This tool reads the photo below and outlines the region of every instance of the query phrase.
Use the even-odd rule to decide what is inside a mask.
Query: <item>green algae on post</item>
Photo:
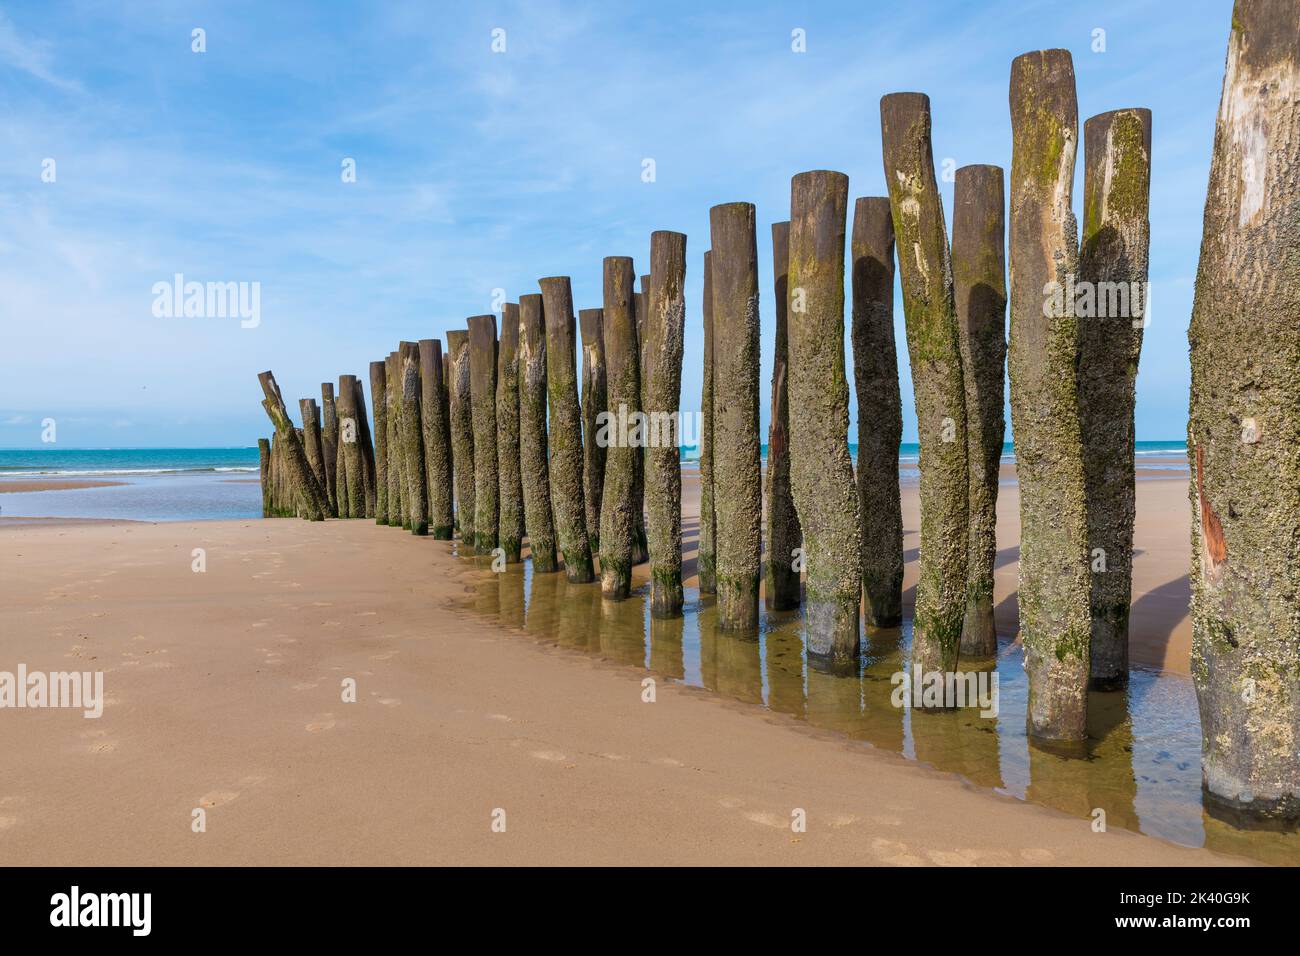
[[[475,554],[475,446],[472,417],[471,376],[469,338],[469,330],[454,330],[446,333],[449,354],[451,358],[452,377],[448,387],[454,474],[455,512],[461,538],[460,547],[465,554]]]
[[[391,526],[410,529],[410,517],[406,510],[407,504],[404,490],[406,486],[406,465],[400,438],[401,432],[399,421],[401,410],[401,368],[399,352],[395,351],[389,353],[385,360],[387,450],[388,454],[387,475],[389,508],[387,524]]]
[[[790,223],[786,221],[771,225],[773,250],[775,325],[771,409],[764,497],[767,503],[767,579],[766,602],[773,610],[788,610],[799,606],[801,599],[802,577],[795,564],[797,550],[802,548],[802,532],[791,488],[789,438],[788,284]]]
[[[635,462],[635,506],[634,510],[635,536],[633,564],[638,565],[649,562],[649,553],[646,529],[645,508],[645,471],[647,460],[647,452],[643,447]],[[650,275],[645,275],[640,278],[641,291],[637,293],[634,299],[638,356],[638,380],[640,391],[637,408],[645,411],[645,373],[644,362],[645,322],[649,304]]]
[[[525,519],[533,572],[553,572],[558,570],[550,481],[547,424],[547,347],[542,295],[530,294],[520,297],[519,368],[520,390],[520,453]]]
[[[495,315],[488,314],[471,317],[467,320],[470,343],[471,416],[475,454],[474,459],[475,512],[474,529],[474,551],[483,555],[490,555],[498,545],[499,496],[499,475],[497,453],[496,392],[497,339]]]
[[[312,474],[323,490],[325,481],[319,409],[314,399],[306,398],[300,400],[300,413],[304,424],[301,429],[304,449]]]
[[[324,489],[326,493],[329,507],[327,515],[337,517],[336,477],[337,461],[338,429],[333,382],[321,383],[321,405],[323,418],[322,433],[322,447],[326,484]]]
[[[705,252],[702,302],[703,348],[699,466],[701,484],[697,552],[697,578],[700,594],[710,594],[716,592],[716,519],[714,503],[713,416],[713,319],[712,250]]]
[[[324,520],[328,505],[327,498],[312,473],[299,435],[289,416],[279,388],[270,370],[258,374],[259,381],[265,396],[263,406],[275,427],[294,494],[310,520]]]
[[[423,431],[421,421],[421,401],[420,358],[417,343],[403,342],[400,350],[401,378],[399,434],[403,459],[406,463],[406,498],[412,534],[423,536],[428,534],[428,517],[427,510],[428,496],[423,451]]]
[[[428,502],[428,516],[431,537],[441,540],[450,540],[453,536],[452,468],[449,456],[450,441],[444,400],[445,386],[443,379],[444,366],[441,343],[438,339],[423,339],[418,342],[420,365],[421,391],[420,409]]]
[[[579,311],[579,322],[582,344],[581,416],[582,420],[584,465],[583,475],[587,527],[593,553],[598,553],[601,508],[607,453],[606,442],[597,441],[600,416],[608,412],[606,360],[603,338],[603,309],[588,309]]]
[[[519,371],[518,358],[519,326],[519,307],[517,303],[505,303],[502,308],[498,355],[496,397],[498,471],[499,475],[499,521],[498,538],[508,564],[520,562],[524,530],[524,512],[522,483],[520,467]]]
[[[260,487],[262,496],[262,518],[272,517],[273,507],[273,500],[271,480],[271,459],[270,440],[263,438],[258,438]]]
[[[621,600],[629,597],[637,529],[635,513],[640,507],[636,497],[636,466],[643,452],[629,441],[628,420],[641,411],[639,353],[636,326],[633,259],[611,255],[603,260],[603,295],[602,328],[607,378],[607,403],[609,410],[608,443],[602,495],[599,540],[602,597],[611,600]]]

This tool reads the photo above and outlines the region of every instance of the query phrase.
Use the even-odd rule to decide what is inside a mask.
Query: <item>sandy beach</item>
[[[540,643],[469,613],[461,605],[486,573],[453,556],[448,545],[358,520],[317,523],[281,519],[186,523],[14,524],[0,529],[6,633],[4,668],[103,670],[106,702],[98,721],[69,710],[10,710],[0,726],[9,771],[0,790],[0,852],[7,862],[45,864],[535,863],[746,864],[1202,864],[1240,860],[1116,829],[1093,834],[1089,821],[973,787],[961,778],[702,690],[661,681],[654,705],[641,702],[643,671]],[[1139,482],[1133,637],[1135,659],[1186,672],[1186,482]],[[997,604],[999,632],[1015,630],[1015,488],[1002,488]],[[916,489],[904,489],[909,604],[916,561]],[[687,476],[683,524],[694,529],[698,494]],[[356,703],[340,699],[344,678],[356,680]],[[807,832],[791,832],[794,810],[806,812]],[[206,812],[206,832],[191,832],[194,809]],[[195,548],[204,548],[205,572],[191,570]],[[490,827],[496,810],[505,810],[506,833]],[[687,570],[693,570],[694,533],[688,529]]]

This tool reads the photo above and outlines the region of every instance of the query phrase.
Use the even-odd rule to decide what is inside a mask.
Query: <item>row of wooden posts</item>
[[[710,250],[704,254],[699,590],[716,594],[719,627],[747,631],[759,624],[760,580],[772,608],[803,607],[809,660],[850,667],[859,654],[860,611],[871,626],[901,623],[903,560],[898,464],[902,417],[892,319],[896,247],[920,443],[920,553],[911,656],[924,671],[954,672],[960,659],[994,655],[995,509],[1003,441],[1003,367],[1009,370],[1021,517],[1019,613],[1029,687],[1029,733],[1039,743],[1085,740],[1088,693],[1126,684],[1134,502],[1134,403],[1144,313],[1085,320],[1044,308],[1051,283],[1147,283],[1151,113],[1124,108],[1088,119],[1084,129],[1084,219],[1081,245],[1071,207],[1078,133],[1075,85],[1070,53],[1052,49],[1019,56],[1011,69],[1010,338],[1008,345],[1003,169],[980,165],[957,169],[951,245],[934,172],[929,99],[918,93],[887,94],[880,103],[887,196],[857,199],[849,238],[858,457],[856,471],[848,447],[849,390],[843,344],[847,176],[826,170],[801,173],[792,180],[790,221],[773,224],[776,321],[766,475],[759,460],[760,329],[755,206],[736,202],[710,209]],[[356,378],[322,386],[323,429],[314,400],[302,401],[304,428],[295,431],[270,372],[260,376],[276,436],[262,446],[266,514],[364,516],[449,540],[458,526],[462,550],[519,561],[527,537],[534,572],[562,570],[574,584],[598,580],[606,599],[628,597],[633,565],[649,560],[652,615],[682,613],[681,472],[676,438],[644,449],[595,440],[600,412],[678,413],[685,319],[686,236],[664,230],[651,234],[650,269],[637,292],[632,258],[604,259],[603,307],[579,312],[583,377],[577,377],[575,319],[568,277],[540,279],[540,292],[503,306],[499,339],[494,315],[475,316],[446,339],[409,342],[370,366],[374,446]],[[1230,372],[1207,357],[1247,315],[1233,308],[1277,285],[1258,275],[1246,290],[1221,277],[1228,256],[1260,251],[1269,226],[1296,212],[1296,155],[1265,157],[1266,172],[1292,191],[1269,208],[1267,223],[1237,224],[1230,170],[1244,162],[1221,114],[1192,337],[1194,378],[1190,433],[1198,503],[1194,663],[1206,730],[1206,787],[1223,805],[1268,814],[1293,812],[1298,773],[1296,513],[1267,526],[1290,529],[1289,545],[1233,528],[1229,500],[1239,464],[1219,452],[1232,411],[1213,402],[1246,402]],[[1238,330],[1257,366],[1297,359],[1297,307],[1285,314],[1268,304],[1278,328]],[[1284,54],[1252,46],[1251,36],[1275,35],[1267,16],[1296,17],[1271,0],[1241,0],[1232,43],[1243,64]],[[1284,391],[1258,403],[1255,419],[1290,400],[1289,445],[1270,450],[1283,478],[1281,504],[1297,501],[1295,366]],[[1295,217],[1283,255],[1254,269],[1287,269],[1286,303],[1297,304]],[[1243,591],[1262,567],[1288,582],[1281,597]],[[1274,715],[1234,694],[1247,673],[1255,675]],[[1229,727],[1232,719],[1286,730],[1280,745]],[[1271,105],[1296,131],[1295,103]],[[1212,400],[1197,385],[1210,377],[1224,389]],[[1248,79],[1230,73],[1224,101]]]

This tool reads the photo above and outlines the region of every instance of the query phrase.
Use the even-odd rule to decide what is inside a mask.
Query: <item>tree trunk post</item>
[[[713,447],[714,421],[714,342],[712,249],[704,253],[704,267],[702,301],[703,348],[699,464],[701,489],[700,494],[697,563],[698,586],[701,594],[716,594],[716,539],[715,478]]]
[[[337,402],[340,432],[340,454],[347,485],[346,518],[360,518],[365,516],[366,506],[365,469],[364,458],[360,443],[359,412],[356,405],[356,392],[355,375],[341,375],[339,379]]]
[[[405,460],[401,438],[402,430],[400,426],[402,374],[400,355],[397,351],[389,353],[385,360],[385,375],[386,391],[385,395],[388,462],[387,470],[389,510],[387,524],[410,530],[410,518],[405,497],[405,490],[407,482]]]
[[[762,545],[762,491],[759,404],[760,329],[755,206],[741,202],[714,206],[710,211],[712,253],[710,267],[713,321],[713,468],[725,479],[714,487],[716,554],[717,623],[722,630],[756,631],[758,627]]]
[[[558,570],[550,484],[547,424],[547,348],[542,295],[530,294],[520,297],[519,368],[520,408],[520,457],[525,519],[533,572],[553,572]]]
[[[420,375],[420,357],[418,343],[402,342],[400,350],[401,374],[401,388],[399,422],[402,457],[405,463],[405,502],[410,515],[410,529],[413,534],[423,536],[428,535],[428,494],[423,456],[423,430],[421,420],[422,385]]]
[[[1089,562],[1083,453],[1075,367],[1079,343],[1077,318],[1060,298],[1077,277],[1078,249],[1076,222],[1071,207],[1078,134],[1075,83],[1070,53],[1062,49],[1026,53],[1013,60],[1010,87],[1013,153],[1010,181],[1010,333],[1008,360],[1017,475],[1020,492],[1021,536],[1019,599],[1021,632],[1029,685],[1028,733],[1035,743],[1078,742],[1085,740],[1091,628]]]
[[[448,455],[448,423],[444,408],[443,355],[440,341],[436,339],[421,339],[418,343],[420,361],[421,395],[420,409],[428,504],[428,514],[431,536],[440,540],[451,540],[453,536],[452,470]]]
[[[460,550],[463,555],[475,554],[475,449],[472,416],[471,366],[468,329],[446,332],[449,352],[452,364],[452,378],[449,384],[450,417],[453,452],[455,499],[455,513],[461,536]]]
[[[323,463],[326,481],[326,490],[329,506],[329,515],[338,517],[337,480],[338,425],[333,382],[321,383],[323,424],[322,431],[322,441]]]
[[[997,653],[993,595],[996,554],[996,509],[1005,426],[1003,395],[1006,336],[1005,236],[1003,169],[993,165],[971,165],[958,168],[955,177],[952,250],[954,285],[966,407],[969,519],[967,593],[959,654],[973,658],[992,658]]]
[[[645,337],[641,345],[646,449],[645,493],[648,516],[646,529],[651,569],[651,616],[661,618],[680,616],[683,606],[681,539],[681,475],[676,418],[679,410],[684,328],[685,234],[658,230],[651,235],[651,280],[645,320]]]
[[[271,457],[270,440],[263,438],[258,438],[260,486],[262,495],[262,518],[268,518],[272,516],[273,508],[273,499],[271,481]]]
[[[796,551],[803,546],[803,536],[791,489],[790,435],[789,414],[788,290],[790,222],[773,223],[771,230],[773,248],[775,331],[765,498],[767,505],[767,603],[773,610],[787,610],[799,607],[801,600],[801,574],[795,567]]]
[[[354,377],[355,401],[355,408],[357,412],[359,443],[363,466],[363,486],[365,490],[364,511],[361,517],[374,518],[377,494],[376,486],[377,478],[373,444],[363,386],[359,378]]]
[[[472,316],[467,320],[470,344],[471,388],[471,419],[474,432],[475,500],[475,553],[490,556],[498,546],[499,498],[499,473],[497,455],[496,391],[497,339],[495,314]]]
[[[268,370],[257,375],[266,399],[264,406],[283,445],[290,478],[296,494],[300,497],[310,520],[323,520],[328,507],[328,500],[313,475],[301,442],[289,416],[279,389],[272,372]]]
[[[1209,811],[1243,825],[1292,825],[1300,816],[1300,453],[1300,130],[1300,8],[1291,0],[1236,0],[1222,98],[1217,119],[1191,325],[1191,392],[1188,446],[1192,467],[1192,669],[1201,714],[1203,786]]]
[[[645,470],[647,462],[647,452],[642,444],[635,463],[635,507],[634,511],[635,535],[633,566],[649,562],[649,554],[646,524]],[[637,320],[638,378],[640,393],[637,408],[645,412],[645,371],[644,366],[645,322],[649,304],[650,275],[640,276],[641,290],[634,299]]]
[[[518,303],[504,303],[502,310],[496,382],[497,451],[499,478],[499,542],[508,563],[520,563],[524,530],[524,508],[520,456],[520,416],[518,347],[520,321]]]
[[[386,361],[372,361],[369,365],[369,372],[374,419],[375,459],[375,514],[376,524],[385,525],[389,524],[388,477],[387,392]]]
[[[849,405],[844,352],[844,283],[847,176],[836,171],[811,171],[792,178],[788,284],[789,402],[799,410],[799,421],[790,434],[791,486],[802,529],[806,574],[805,617],[808,653],[811,664],[838,671],[852,668],[858,655],[862,563],[857,494],[847,439]]]
[[[319,408],[314,399],[300,399],[300,412],[303,423],[303,438],[304,450],[313,475],[322,491],[325,487],[325,479]]]
[[[611,255],[603,260],[602,340],[604,344],[607,377],[608,441],[602,497],[599,539],[602,596],[608,600],[621,600],[629,597],[636,542],[636,464],[642,455],[641,449],[630,443],[631,417],[640,411],[640,363],[636,324],[633,259]]]
[[[596,440],[601,421],[608,411],[606,358],[603,331],[603,309],[588,309],[579,311],[579,324],[583,349],[581,401],[581,413],[583,429],[584,475],[584,497],[586,512],[586,523],[593,553],[598,553],[600,521],[607,455],[607,442]]]
[[[540,280],[546,336],[547,393],[549,401],[552,505],[558,543],[568,582],[577,584],[594,580],[592,556],[586,526],[581,423],[577,386],[575,326],[569,277],[548,277]]]

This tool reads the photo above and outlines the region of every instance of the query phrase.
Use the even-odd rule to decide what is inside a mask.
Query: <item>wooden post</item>
[[[360,379],[353,377],[355,396],[355,407],[358,418],[358,427],[359,449],[361,453],[363,466],[363,486],[365,491],[363,517],[371,518],[375,517],[376,497],[376,469],[373,444],[363,387]]]
[[[645,320],[645,336],[641,346],[643,377],[642,389],[647,431],[645,493],[648,514],[647,535],[651,568],[651,613],[653,617],[673,617],[682,614],[683,596],[681,573],[681,484],[679,439],[676,422],[679,409],[684,327],[685,234],[658,230],[651,235],[651,280]]]
[[[447,331],[448,351],[451,357],[452,377],[448,387],[449,393],[451,433],[453,449],[455,498],[455,513],[461,536],[460,550],[462,554],[475,554],[475,450],[472,415],[471,371],[468,330]]]
[[[314,399],[300,399],[300,412],[303,423],[303,438],[304,450],[313,475],[322,490],[325,486],[325,479],[319,408]]]
[[[721,630],[755,631],[758,626],[761,565],[762,487],[759,429],[759,393],[760,331],[755,207],[748,202],[713,206],[710,213],[712,251],[710,264],[713,322],[713,468],[725,479],[715,485],[717,623]]]
[[[441,540],[451,540],[453,536],[452,469],[449,457],[449,425],[445,412],[443,370],[444,366],[441,342],[436,339],[421,339],[418,343],[420,361],[421,393],[421,419],[430,529],[432,537]]]
[[[700,494],[697,566],[698,585],[701,594],[716,594],[716,545],[715,476],[713,449],[714,422],[713,417],[714,393],[713,344],[714,339],[712,249],[704,253],[704,267],[702,301],[703,345],[699,464],[701,488]]]
[[[520,389],[520,454],[526,528],[534,573],[558,571],[550,486],[547,422],[547,374],[546,335],[542,296],[537,293],[520,297],[520,325],[518,358]]]
[[[524,530],[524,503],[520,461],[519,332],[519,304],[506,302],[502,308],[502,315],[498,355],[496,392],[497,448],[499,479],[499,541],[508,563],[520,562]]]
[[[329,515],[338,517],[337,489],[336,485],[337,469],[338,426],[333,382],[321,383],[323,423],[322,436],[323,464],[325,473],[327,498],[329,503]]]
[[[272,516],[273,504],[271,481],[271,459],[270,440],[263,438],[258,438],[260,486],[262,495],[262,518],[268,518]]]
[[[1086,734],[1086,713],[1090,663],[1090,586],[1084,469],[1075,369],[1079,326],[1072,309],[1053,301],[1052,290],[1071,289],[1077,273],[1078,251],[1076,223],[1071,206],[1078,133],[1075,86],[1071,57],[1066,49],[1025,53],[1012,61],[1010,99],[1013,139],[1010,209],[1010,332],[1008,363],[1021,519],[1019,606],[1029,690],[1029,735],[1034,741],[1084,741]]]
[[[405,497],[405,490],[407,481],[400,426],[402,373],[399,351],[389,352],[385,360],[385,395],[388,462],[387,471],[389,510],[387,523],[391,526],[400,527],[410,531],[410,518]]]
[[[474,316],[468,319],[471,377],[471,422],[473,429],[475,490],[474,551],[482,555],[491,555],[498,545],[499,497],[499,475],[497,455],[496,389],[497,341],[495,314]]]
[[[1122,689],[1128,678],[1128,632],[1132,571],[1132,542],[1135,513],[1135,386],[1147,297],[1149,226],[1148,215],[1151,163],[1151,112],[1146,109],[1122,109],[1092,117],[1085,124],[1085,191],[1080,273],[1084,295],[1074,306],[1079,319],[1079,400],[1091,568],[1091,617],[1090,668],[1092,688],[1100,690]]]
[[[969,515],[965,395],[946,226],[933,168],[929,98],[922,93],[887,94],[881,101],[882,138],[885,173],[889,188],[893,224],[899,248],[909,251],[899,261],[920,448],[920,565],[915,607],[912,659],[925,673],[956,670],[966,598]]]
[[[271,371],[267,370],[258,376],[265,398],[264,407],[275,428],[285,449],[285,455],[295,493],[300,497],[310,520],[323,520],[328,507],[328,500],[314,477],[296,430],[289,417],[278,386]]]
[[[954,287],[966,413],[969,524],[967,590],[959,654],[975,658],[993,658],[997,652],[993,596],[996,543],[996,508],[1005,425],[1003,397],[1006,348],[1006,303],[1003,169],[993,165],[970,165],[956,170],[952,248]]]
[[[649,555],[645,516],[645,471],[647,460],[647,452],[642,444],[635,461],[634,486],[634,508],[635,536],[633,556],[633,566],[648,563]],[[645,373],[643,359],[645,339],[645,321],[649,304],[650,275],[640,277],[641,290],[634,299],[636,314],[638,362],[638,386],[640,390],[637,408],[645,412]]]
[[[844,354],[844,257],[848,177],[838,172],[815,171],[798,174],[792,180],[788,284],[789,402],[798,412],[798,425],[790,430],[791,486],[802,527],[806,574],[805,620],[809,661],[838,671],[852,666],[858,655],[861,582],[861,549],[857,494],[848,446],[848,393]]]
[[[388,477],[387,393],[386,363],[382,361],[372,361],[369,365],[369,372],[373,405],[375,449],[375,516],[377,524],[385,525],[389,524]]]
[[[642,457],[642,450],[630,442],[630,420],[640,409],[640,364],[637,340],[633,261],[630,257],[610,256],[603,260],[603,294],[602,327],[606,366],[610,438],[606,458],[599,539],[602,595],[607,600],[620,600],[629,596],[636,541],[636,462]]]
[[[584,494],[588,534],[593,552],[598,552],[601,508],[607,456],[606,443],[596,440],[599,427],[598,418],[608,411],[606,359],[603,337],[603,309],[589,309],[579,311],[579,322],[583,348],[581,410],[583,428],[584,476]]]
[[[571,583],[587,583],[594,579],[592,556],[586,525],[581,424],[577,385],[575,327],[569,277],[548,277],[540,280],[546,336],[547,393],[549,402],[552,501],[558,546],[564,562],[567,580]]]
[[[1210,812],[1249,825],[1292,825],[1300,815],[1300,496],[1300,257],[1297,253],[1300,196],[1300,8],[1291,0],[1236,0],[1221,103],[1217,119],[1191,325],[1191,390],[1188,448],[1192,463],[1192,667],[1201,715],[1203,785]]]
[[[365,493],[365,466],[360,444],[359,412],[356,407],[356,394],[355,377],[351,375],[340,375],[336,404],[339,418],[340,438],[339,456],[341,464],[340,473],[346,478],[346,514],[341,502],[340,517],[357,518],[364,517],[366,508]]]
[[[421,406],[422,386],[420,378],[420,359],[418,343],[402,341],[399,353],[401,373],[400,411],[398,415],[399,439],[404,466],[405,490],[404,498],[409,517],[410,529],[414,535],[428,535],[428,495],[423,455],[423,430],[421,420]]]
[[[773,249],[775,329],[772,386],[765,491],[767,511],[767,603],[773,610],[786,610],[798,607],[801,601],[801,573],[795,569],[796,552],[803,544],[802,532],[791,489],[790,436],[788,385],[789,379],[788,338],[788,287],[790,222],[773,223],[771,230]]]

